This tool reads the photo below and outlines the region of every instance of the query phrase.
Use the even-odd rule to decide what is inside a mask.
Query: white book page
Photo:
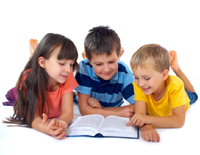
[[[99,115],[87,115],[83,116],[79,116],[72,124],[67,130],[67,134],[70,135],[91,135],[93,136],[99,132],[99,129],[103,122],[104,118],[103,116]]]
[[[137,129],[135,126],[131,126],[127,127],[126,125],[129,121],[129,118],[120,117],[114,116],[108,116],[105,120],[103,124],[102,125],[101,129],[101,133],[105,136],[128,137],[136,138],[137,136]]]

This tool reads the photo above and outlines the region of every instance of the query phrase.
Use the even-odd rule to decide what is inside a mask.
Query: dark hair
[[[108,27],[109,26],[101,26],[97,27],[92,28],[94,29],[89,30],[89,34],[86,37],[84,43],[84,45],[86,56],[89,60],[91,60],[92,54],[98,55],[99,54],[106,53],[108,57],[110,55],[111,55],[114,50],[116,50],[117,55],[119,56],[120,51],[121,47],[120,39],[116,32]]]
[[[57,59],[61,60],[62,59],[74,60],[75,62],[73,66],[73,71],[74,71],[79,68],[78,67],[77,59],[78,57],[78,53],[76,47],[73,42],[69,39],[59,34],[47,33],[43,38],[36,48],[31,59],[29,60],[24,69],[21,73],[19,79],[19,81],[17,87],[18,99],[15,104],[14,107],[14,112],[13,116],[9,118],[7,123],[26,124],[30,127],[34,118],[35,113],[37,108],[38,108],[38,100],[40,97],[42,102],[41,105],[41,111],[38,112],[42,114],[46,103],[48,108],[48,103],[47,99],[46,90],[48,83],[48,75],[44,68],[40,67],[38,63],[38,58],[42,56],[43,57],[48,60],[56,47],[61,46],[60,52],[59,53]],[[27,76],[23,83],[21,83],[22,77],[23,79],[24,74],[27,74]]]

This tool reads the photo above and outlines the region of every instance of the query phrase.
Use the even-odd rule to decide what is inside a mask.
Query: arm
[[[73,92],[65,94],[62,97],[62,113],[59,119],[61,121],[58,121],[62,124],[58,125],[61,127],[62,126],[64,130],[67,130],[68,125],[71,123],[73,116]]]
[[[161,117],[157,116],[148,116],[150,117],[150,121],[149,123],[154,126],[166,128],[179,128],[183,126],[185,121],[185,105],[178,107],[173,109],[172,111],[172,115],[170,116],[165,116]]]
[[[143,124],[143,126],[139,126],[139,127],[141,131],[141,135],[142,137],[145,141],[160,142],[160,138],[159,135],[155,129],[154,130],[152,126],[147,124]],[[146,116],[146,102],[142,101],[140,101],[136,100],[135,103],[135,112],[136,114],[132,117],[127,125],[128,126],[134,121],[133,118],[139,114],[143,116]]]
[[[131,119],[127,125],[129,125],[132,123],[138,126],[143,126],[144,124],[148,124],[153,126],[167,128],[178,128],[183,126],[185,119],[185,105],[175,108],[172,111],[172,115],[170,116],[147,116],[146,113],[146,103],[142,101],[137,101],[135,104],[135,109],[136,113]]]
[[[58,128],[55,130],[53,130],[53,128],[56,124],[56,120],[54,119],[50,121],[52,122],[49,122],[46,114],[41,115],[43,116],[42,120],[41,117],[39,115],[38,110],[37,110],[34,116],[34,120],[33,120],[31,125],[34,129],[46,134],[47,134],[56,138],[57,139],[63,139],[65,137],[66,133],[67,132],[64,132],[62,128]]]
[[[100,114],[104,116],[105,117],[109,116],[110,115],[114,115],[124,117],[131,117],[133,115],[134,111],[134,105],[127,106],[117,107],[106,108],[101,106],[101,108],[95,108],[95,106],[89,106],[93,104],[89,104],[88,101],[89,99],[90,101],[90,95],[82,94],[83,93],[78,93],[79,97],[79,109],[82,115],[96,114]],[[95,98],[96,102],[98,102],[97,100],[96,100]],[[99,104],[101,103],[97,103]]]

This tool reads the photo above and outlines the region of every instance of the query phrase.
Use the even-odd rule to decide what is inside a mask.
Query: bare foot
[[[121,47],[119,56],[118,60],[120,60],[120,58],[124,53],[125,51],[123,47]]]
[[[177,72],[180,68],[178,64],[177,55],[176,51],[173,51],[173,50],[169,52],[170,56],[170,62],[172,70],[176,73],[177,73]]]
[[[30,58],[31,58],[38,44],[38,40],[36,39],[30,39],[29,42],[30,54]]]
[[[86,59],[85,49],[82,53],[82,58],[85,59]]]

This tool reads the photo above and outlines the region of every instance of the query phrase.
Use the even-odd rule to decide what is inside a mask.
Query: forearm
[[[184,124],[185,119],[183,119],[180,117],[176,115],[173,115],[169,116],[162,116],[164,117],[158,116],[160,117],[154,116],[149,116],[151,121],[151,125],[153,126],[165,128],[179,128],[183,126]]]
[[[32,129],[33,127],[34,129],[44,133],[47,134],[49,133],[45,133],[47,132],[43,129],[42,119],[38,116],[36,116],[33,121],[31,125],[32,125]]]
[[[179,69],[175,72],[178,77],[183,81],[185,90],[191,92],[195,92],[193,85],[191,83],[184,73],[183,73],[181,69]]]
[[[69,111],[65,112],[63,112],[59,119],[60,120],[65,121],[67,124],[68,126],[71,122],[73,117],[73,112]]]
[[[81,115],[85,115],[96,114],[104,115],[102,116],[106,117],[110,115],[117,115],[117,110],[115,109],[116,110],[110,109],[111,110],[104,108],[92,108],[91,106],[87,105],[83,107],[81,107],[79,106],[80,111]]]

